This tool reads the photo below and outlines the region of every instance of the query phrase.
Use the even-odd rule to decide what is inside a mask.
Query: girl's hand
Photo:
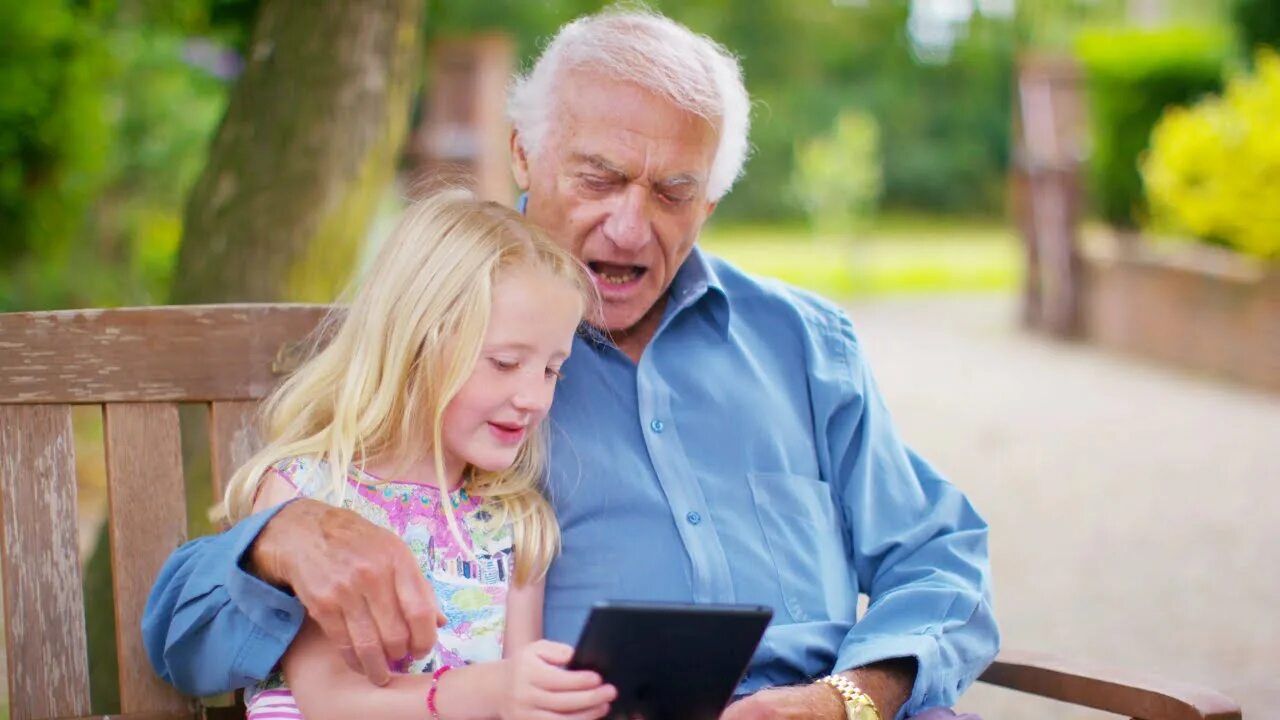
[[[525,646],[504,661],[507,665],[506,691],[501,702],[501,719],[509,720],[596,720],[609,714],[609,704],[616,698],[616,690],[612,685],[604,684],[602,678],[594,671],[571,671],[564,668],[573,655],[573,647],[545,640],[539,640]]]

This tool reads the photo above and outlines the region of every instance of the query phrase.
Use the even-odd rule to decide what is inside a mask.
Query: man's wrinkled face
[[[643,346],[652,336],[661,317],[666,292],[716,203],[707,199],[707,180],[718,142],[716,129],[704,118],[676,107],[672,102],[638,86],[587,72],[571,71],[561,76],[553,108],[551,125],[536,156],[524,154],[518,134],[513,135],[513,167],[518,185],[530,195],[526,214],[587,265],[603,298],[603,319],[598,323],[623,345],[629,341]]]

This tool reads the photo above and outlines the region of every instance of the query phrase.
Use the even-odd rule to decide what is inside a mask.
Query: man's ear
[[[716,201],[709,201],[707,205],[707,209],[706,214],[708,218],[713,214],[718,205],[718,200]]]
[[[510,141],[511,164],[514,180],[521,191],[526,192],[530,189],[528,158],[519,138],[518,131],[512,129]]]

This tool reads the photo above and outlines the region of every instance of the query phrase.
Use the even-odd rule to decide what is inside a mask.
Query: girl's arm
[[[314,620],[308,618],[282,659],[284,675],[297,704],[306,720],[348,720],[353,717],[421,720],[428,715],[426,700],[432,676],[392,674],[390,684],[381,687],[374,685],[364,676],[351,670]],[[469,692],[451,704],[448,720],[477,720],[498,717],[498,705],[494,698],[501,696],[504,667],[499,663],[484,663],[451,671]],[[254,502],[254,512],[290,500],[298,494],[298,489],[273,470],[264,475]]]
[[[507,597],[507,610],[503,657],[511,657],[525,647],[542,638],[543,628],[543,610],[545,586],[544,579],[522,585],[512,584]]]
[[[432,676],[424,674],[392,674],[390,683],[381,687],[373,685],[367,678],[351,670],[315,623],[308,619],[284,657],[283,668],[285,677],[303,717],[307,720],[349,720],[355,716],[391,720],[422,720],[430,717],[426,702]],[[436,705],[442,720],[488,720],[501,716],[500,700],[509,689],[505,683],[507,660],[466,666],[454,669],[441,679],[436,698]]]
[[[514,587],[509,594],[507,641],[512,642],[503,660],[455,668],[440,678],[435,704],[442,720],[476,720],[540,718],[554,717],[563,720],[593,720],[604,716],[617,692],[593,672],[564,670],[573,648],[541,640],[542,584]],[[348,720],[354,716],[394,720],[420,720],[431,717],[425,703],[432,681],[428,674],[393,674],[387,686],[376,687],[364,676],[350,669],[336,648],[313,620],[307,619],[282,660],[284,676],[303,716],[308,720]],[[254,504],[265,508],[293,497],[297,490],[273,471],[265,476]]]

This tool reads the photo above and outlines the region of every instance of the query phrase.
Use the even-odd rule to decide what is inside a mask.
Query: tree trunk
[[[184,219],[184,234],[170,299],[177,303],[231,301],[328,300],[346,280],[380,194],[391,178],[408,123],[410,94],[418,74],[418,41],[423,0],[349,0],[345,1],[269,0],[263,3],[248,52],[247,63],[210,151],[209,160],[190,197]]]
[[[328,300],[347,282],[379,198],[392,179],[409,120],[410,101],[418,76],[423,0],[263,0],[243,72],[233,90],[226,114],[209,149],[208,161],[189,198],[184,219],[184,234],[170,295],[171,302],[182,304],[237,301]],[[111,612],[111,578],[105,525],[85,574],[93,713],[103,714],[119,712],[114,618]],[[183,443],[192,534],[207,528],[206,514],[212,499],[202,408],[183,408]]]

